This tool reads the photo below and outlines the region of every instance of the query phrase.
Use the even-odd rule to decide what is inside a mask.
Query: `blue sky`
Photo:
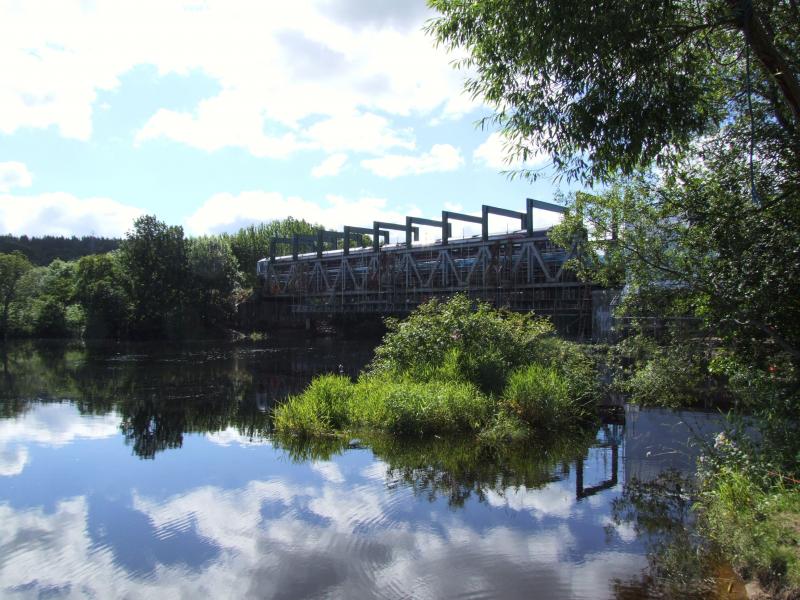
[[[465,73],[452,69],[452,57],[421,30],[432,14],[422,0],[323,0],[289,3],[223,0],[153,1],[96,0],[0,1],[0,234],[123,235],[135,217],[145,213],[184,227],[190,235],[233,231],[244,225],[291,215],[338,228],[345,224],[370,225],[373,220],[399,220],[406,214],[436,218],[443,209],[476,212],[485,203],[521,210],[526,196],[550,200],[560,185],[546,177],[535,183],[508,180],[502,139],[497,132],[477,129],[474,123],[491,109],[462,93]],[[500,218],[491,224],[496,231],[515,225]],[[551,215],[536,215],[542,225],[551,223]],[[547,165],[541,155],[532,164]]]

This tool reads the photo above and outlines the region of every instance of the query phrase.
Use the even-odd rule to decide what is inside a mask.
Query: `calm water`
[[[270,436],[269,411],[276,401],[301,388],[314,373],[343,369],[354,374],[370,357],[370,348],[363,343],[297,339],[235,345],[115,346],[12,345],[4,352],[0,385],[0,593],[3,597],[256,598],[334,597],[339,598],[637,598],[712,592],[696,587],[705,575],[694,564],[678,577],[660,567],[671,557],[690,554],[693,543],[685,484],[674,473],[689,472],[697,452],[691,431],[705,439],[720,426],[709,415],[629,410],[625,424],[610,422],[583,437],[559,438],[538,446],[490,452],[469,440],[445,439],[411,442],[381,438],[304,444]]]

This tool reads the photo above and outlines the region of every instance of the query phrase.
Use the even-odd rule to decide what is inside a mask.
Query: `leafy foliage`
[[[480,433],[485,443],[496,443],[528,437],[532,428],[564,427],[568,422],[585,423],[598,388],[592,363],[578,346],[549,337],[553,328],[547,321],[492,308],[483,302],[475,306],[466,296],[458,295],[445,302],[433,300],[421,306],[404,321],[389,321],[389,329],[368,371],[354,384],[344,377],[320,376],[301,394],[290,399],[275,409],[275,424],[278,431],[313,435],[366,429],[404,435],[419,435],[457,432]],[[508,375],[513,368],[541,361],[514,373],[506,388]]]
[[[0,322],[4,336],[8,337],[9,319],[11,304],[16,297],[20,280],[32,267],[31,263],[20,252],[14,252],[10,254],[0,254],[0,301],[2,301],[2,322]]]
[[[238,268],[237,261],[227,240],[223,238],[213,237],[201,237],[188,239],[188,261],[192,282],[191,301],[203,325],[214,325],[227,322],[231,319],[235,311],[234,292],[239,288],[242,276]]]
[[[124,274],[119,259],[119,253],[111,253],[83,257],[77,262],[75,288],[75,297],[86,312],[86,336],[90,338],[120,337],[126,329],[131,309],[125,287]]]
[[[494,119],[509,135],[513,152],[524,159],[542,149],[549,154],[558,170],[570,177],[605,180],[619,170],[628,174],[654,160],[666,165],[699,136],[712,133],[742,106],[730,101],[742,91],[744,75],[752,75],[751,89],[779,124],[800,122],[800,50],[800,13],[795,3],[770,0],[755,2],[711,0],[644,3],[632,1],[578,3],[561,0],[431,0],[431,6],[441,13],[429,26],[429,32],[448,48],[466,50],[468,56],[456,63],[476,74],[467,82],[467,91],[495,106]]]
[[[390,371],[407,373],[416,378],[429,379],[436,376],[439,367],[449,365],[455,376],[471,382],[487,392],[496,392],[503,388],[507,374],[510,370],[533,360],[537,355],[538,345],[542,338],[553,333],[550,321],[508,311],[496,310],[486,303],[474,303],[464,295],[457,295],[445,302],[434,299],[422,305],[410,316],[403,321],[387,319],[388,332],[377,349],[371,369],[376,372]]]
[[[747,578],[758,578],[763,586],[775,590],[788,585],[800,590],[800,491],[795,480],[775,472],[763,458],[755,455],[747,439],[740,436],[723,433],[717,436],[713,450],[705,456],[701,470],[701,493],[698,505],[705,534],[716,542],[725,558],[741,569]]]
[[[169,226],[152,216],[144,216],[137,219],[120,248],[120,261],[126,275],[127,292],[131,300],[132,310],[131,330],[137,335],[147,337],[165,335],[176,326],[180,327],[189,279],[187,246],[182,227]]]

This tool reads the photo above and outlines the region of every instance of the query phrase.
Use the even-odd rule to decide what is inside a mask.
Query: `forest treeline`
[[[4,248],[20,246],[8,252],[0,252],[0,334],[4,337],[63,337],[152,339],[210,335],[223,331],[231,322],[238,303],[250,296],[257,281],[255,270],[257,261],[267,255],[271,238],[312,233],[320,226],[292,218],[248,226],[233,234],[187,237],[181,226],[169,226],[153,216],[143,216],[136,220],[124,239],[47,237],[37,238],[3,236]],[[289,253],[290,249],[279,244],[276,252]]]
[[[28,236],[0,235],[0,253],[11,253],[17,251],[21,253],[33,264],[37,266],[46,266],[56,259],[67,261],[72,261],[91,254],[99,254],[116,250],[119,246],[122,239],[91,236],[72,237],[56,236]]]

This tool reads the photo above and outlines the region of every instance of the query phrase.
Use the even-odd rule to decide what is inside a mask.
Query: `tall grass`
[[[300,395],[290,398],[275,410],[275,426],[277,430],[313,435],[338,431],[366,429],[401,434],[419,435],[441,433],[472,432],[480,430],[488,420],[493,408],[493,401],[468,382],[444,381],[417,382],[406,378],[394,379],[386,374],[361,377],[355,384],[343,377],[331,375],[319,377]]]
[[[589,403],[575,398],[571,393],[569,382],[555,368],[535,363],[512,372],[503,395],[503,401],[510,412],[529,425],[538,428],[548,428],[568,426],[585,421],[591,414]]]
[[[698,506],[702,517],[702,525],[707,536],[716,542],[722,554],[748,579],[757,579],[764,587],[776,591],[782,588],[791,588],[800,595],[800,490],[778,481],[766,486],[749,472],[738,468],[724,467],[705,483]]]

